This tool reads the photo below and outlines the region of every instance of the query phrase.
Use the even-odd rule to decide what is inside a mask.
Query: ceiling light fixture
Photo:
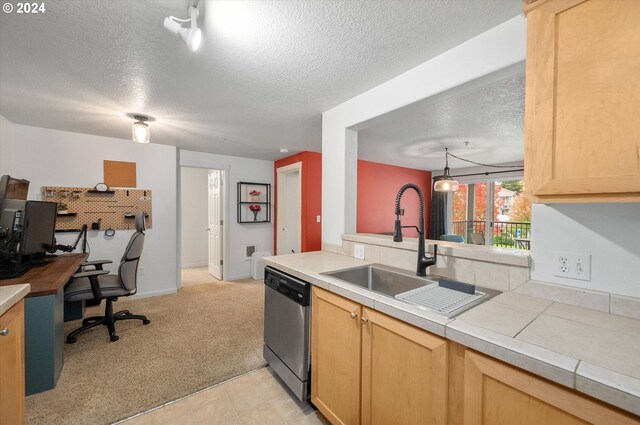
[[[155,120],[151,117],[146,115],[134,113],[128,113],[127,116],[136,120],[132,126],[132,141],[137,143],[141,143],[145,144],[150,142],[150,128],[147,123]]]
[[[164,27],[169,31],[182,38],[185,43],[192,51],[196,51],[202,43],[202,33],[197,24],[197,20],[199,15],[199,11],[197,7],[198,3],[198,0],[192,0],[191,5],[188,7],[190,19],[181,19],[171,16],[164,19]],[[181,25],[186,22],[190,22],[190,27],[186,28]]]
[[[435,181],[434,186],[434,190],[440,192],[453,192],[458,190],[459,185],[458,181],[453,179],[450,175],[450,170],[448,164],[448,158],[450,154],[448,152],[448,148],[445,148],[445,159],[446,161],[443,176],[441,176]]]
[[[462,158],[448,152],[448,148],[445,148],[445,155],[446,161],[443,175],[441,176],[434,177],[434,191],[443,192],[455,192],[459,187],[459,182],[450,175],[450,170],[448,164],[448,160],[449,156],[468,163],[482,167],[501,168],[508,168],[511,169],[506,171],[486,172],[460,175],[464,176],[487,175],[500,173],[525,171],[522,169],[514,169],[514,167],[521,167],[518,165],[494,165],[482,163]],[[465,145],[468,146],[469,142],[465,140]]]

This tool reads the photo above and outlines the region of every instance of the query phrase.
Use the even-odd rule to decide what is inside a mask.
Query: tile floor
[[[120,423],[124,425],[283,425],[327,425],[328,421],[306,403],[301,403],[294,397],[270,368],[265,367],[222,383],[162,407]]]

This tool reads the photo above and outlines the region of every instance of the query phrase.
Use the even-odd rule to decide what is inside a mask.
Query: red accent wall
[[[322,172],[322,154],[315,152],[306,151],[274,162],[274,165],[274,218],[274,254],[277,250],[277,169],[298,162],[302,162],[302,171],[301,228],[301,248],[302,252],[316,251],[321,250],[321,223],[318,223],[316,217],[321,214],[322,184],[321,180]]]
[[[393,232],[395,217],[395,198],[398,191],[403,185],[410,182],[418,185],[421,189],[425,198],[425,227],[426,237],[428,237],[429,217],[431,198],[431,172],[366,161],[358,159],[357,207],[356,232],[361,233],[378,233]],[[403,196],[401,206],[405,211],[405,215],[401,218],[403,225],[417,225],[419,220],[419,205],[417,193],[409,188]],[[402,234],[408,237],[417,237],[417,232],[412,229],[404,229]]]
[[[378,233],[393,232],[395,216],[395,197],[401,186],[409,182],[416,183],[421,189],[425,197],[425,227],[428,238],[429,217],[431,198],[431,172],[366,161],[358,159],[357,186],[357,208],[356,229],[357,233]],[[316,217],[321,214],[322,190],[322,154],[306,151],[274,162],[274,253],[277,252],[277,169],[298,162],[302,162],[302,173],[301,250],[305,252],[321,250],[321,223],[317,223]],[[404,225],[418,224],[418,196],[414,191],[408,190],[403,197],[401,208],[405,208],[405,215],[401,218]],[[416,237],[418,233],[410,229],[404,229],[403,234],[408,237]]]

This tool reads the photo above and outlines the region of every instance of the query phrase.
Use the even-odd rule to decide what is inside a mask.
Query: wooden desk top
[[[10,279],[0,280],[0,286],[4,286],[27,283],[31,284],[31,289],[27,297],[34,297],[48,295],[54,295],[59,291],[63,289],[65,285],[78,268],[81,263],[89,256],[83,252],[78,254],[66,254],[48,258],[44,262],[33,265],[22,275],[16,278]]]

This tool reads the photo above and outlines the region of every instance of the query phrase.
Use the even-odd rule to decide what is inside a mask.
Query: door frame
[[[182,231],[181,224],[181,200],[182,196],[181,191],[181,171],[182,167],[193,168],[204,168],[210,170],[220,170],[224,172],[224,178],[222,187],[223,191],[223,209],[222,213],[223,225],[223,278],[229,275],[229,255],[230,233],[227,229],[229,224],[228,220],[229,196],[228,184],[231,180],[231,175],[230,164],[222,163],[215,161],[188,160],[180,158],[180,150],[178,150],[177,170],[176,211],[177,222],[176,226],[177,232],[177,262],[176,266],[177,270],[177,279],[176,286],[178,289],[182,287],[181,270],[181,235]]]
[[[298,245],[302,253],[302,181],[303,163],[300,161],[295,163],[277,168],[276,171],[276,215],[275,228],[276,247],[275,254],[277,255],[280,244],[282,231],[280,225],[284,220],[283,209],[278,207],[284,204],[284,192],[279,189],[285,186],[285,175],[294,172],[298,172],[299,186],[299,192],[298,196],[300,216],[300,226],[298,234]]]

